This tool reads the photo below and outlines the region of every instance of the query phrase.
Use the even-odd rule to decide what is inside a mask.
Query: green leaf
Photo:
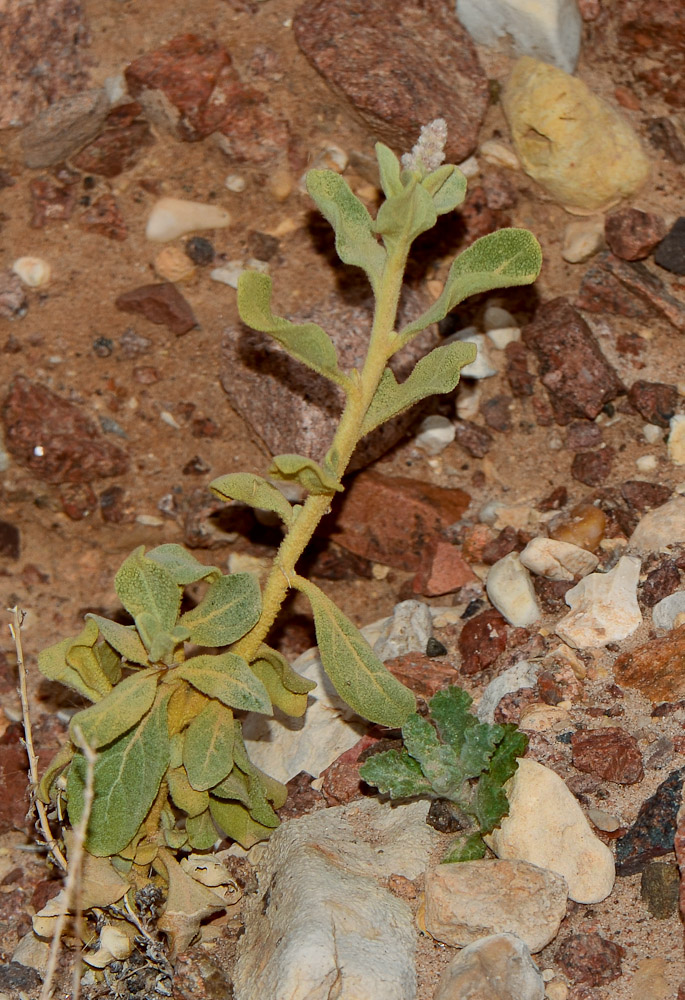
[[[473,803],[473,813],[476,817],[483,833],[489,833],[499,824],[501,820],[509,811],[509,803],[501,783],[488,774],[483,774],[477,783]]]
[[[306,457],[294,454],[275,455],[269,470],[269,475],[275,478],[291,482],[297,482],[307,490],[310,494],[317,495],[344,490],[342,486],[334,475],[314,461]]]
[[[76,749],[71,742],[66,742],[56,753],[41,778],[36,791],[37,798],[46,804],[50,804],[52,787],[56,779],[64,769],[71,761],[76,751]]]
[[[184,767],[170,769],[167,773],[167,780],[169,788],[169,792],[175,806],[191,817],[199,815],[208,809],[209,799],[207,791],[194,789],[188,780],[188,776]]]
[[[392,676],[354,625],[319,588],[299,576],[296,585],[309,599],[314,615],[316,634],[322,664],[340,696],[353,710],[366,719],[390,727],[401,726],[415,709],[415,698],[412,692]]]
[[[416,714],[412,714],[406,721],[402,728],[403,740],[408,753],[417,761],[437,796],[451,798],[457,794],[463,781],[459,760],[451,746],[439,740],[437,732],[428,720]]]
[[[243,805],[233,801],[220,801],[210,797],[210,814],[225,835],[239,843],[246,851],[256,843],[269,837],[273,828],[265,826],[252,819],[249,812]]]
[[[152,806],[169,763],[169,741],[166,716],[166,705],[169,695],[161,698],[140,724],[121,736],[98,754],[94,767],[94,795],[85,845],[88,852],[97,856],[110,856],[125,848],[136,834]],[[68,812],[71,825],[76,827],[83,813],[87,766],[84,756],[78,753],[70,766],[67,784]]]
[[[466,733],[459,759],[463,769],[464,777],[468,779],[474,778],[483,772],[489,769],[491,759],[497,745],[503,737],[502,726],[482,723],[468,729]]]
[[[444,214],[454,209],[464,201],[467,187],[467,179],[454,165],[444,164],[429,174],[421,181],[421,185],[432,197],[434,206],[438,215]]]
[[[250,473],[237,473],[218,478],[210,484],[209,489],[218,496],[226,500],[237,500],[254,508],[271,511],[277,514],[283,521],[286,526],[291,526],[293,519],[293,509],[291,505],[281,492],[274,486],[261,477]]]
[[[380,206],[374,227],[375,231],[380,234],[388,252],[406,251],[417,236],[433,227],[437,220],[437,212],[430,194],[418,183],[418,179],[415,175],[410,178],[409,182],[401,191],[389,198]]]
[[[503,785],[514,775],[518,766],[517,759],[524,756],[528,745],[528,737],[513,724],[507,724],[502,727],[504,734],[491,760],[489,772],[493,779]]]
[[[470,296],[496,288],[530,284],[538,277],[542,261],[541,249],[538,242],[531,233],[524,229],[505,228],[480,238],[456,258],[451,267],[442,294],[425,313],[400,331],[398,349],[426,327],[441,320],[459,303]]]
[[[70,723],[70,736],[74,742],[78,742],[75,736],[75,729],[79,728],[87,744],[95,749],[105,746],[130,729],[147,713],[154,701],[160,675],[158,670],[144,670],[131,675],[114,687],[108,696],[96,704],[74,715]]]
[[[461,751],[466,733],[471,728],[478,725],[478,720],[470,711],[473,699],[466,691],[456,686],[449,686],[448,688],[438,691],[429,701],[430,714],[436,725],[438,732],[443,740],[450,745],[458,755]]]
[[[403,186],[400,177],[401,170],[399,159],[392,150],[381,142],[377,142],[375,145],[376,156],[378,161],[381,187],[386,198],[388,198],[401,193]]]
[[[196,850],[209,850],[219,838],[218,833],[211,816],[210,810],[208,809],[196,816],[189,817],[186,821],[186,830],[188,834],[190,845]]]
[[[194,608],[180,617],[180,624],[188,629],[192,642],[202,646],[219,646],[228,645],[236,641],[248,632],[258,621],[261,610],[261,594],[258,580],[250,573],[238,573],[222,576],[210,584],[201,602]]]
[[[231,710],[216,700],[211,700],[206,707],[190,724],[186,731],[183,755],[183,762],[191,785],[195,789],[204,791],[221,782],[229,773],[233,766],[233,745],[234,741],[233,714]]]
[[[218,567],[206,565],[199,561],[183,547],[175,543],[168,543],[153,548],[147,553],[147,557],[165,568],[179,586],[184,586],[201,580],[214,578],[220,575],[221,571]]]
[[[474,833],[460,835],[453,843],[447,855],[443,858],[441,863],[452,863],[469,861],[482,859],[486,853],[486,846],[480,833],[475,831]]]
[[[316,682],[304,677],[293,670],[288,661],[280,652],[262,643],[256,655],[261,659],[268,661],[277,672],[284,686],[288,691],[299,694],[306,694],[316,688]]]
[[[221,799],[237,801],[249,808],[250,804],[250,799],[247,776],[234,766],[234,768],[226,778],[211,790],[211,795]]]
[[[263,644],[258,651],[257,658],[249,665],[265,686],[273,705],[292,717],[301,717],[305,713],[307,705],[307,694],[316,687],[316,683],[296,673],[282,654]]]
[[[310,170],[306,176],[307,190],[322,214],[333,228],[336,235],[335,245],[338,256],[344,263],[360,267],[365,271],[374,290],[379,287],[387,255],[373,235],[373,220],[364,205],[352,192],[343,178],[335,172],[328,170]]]
[[[106,696],[112,689],[112,684],[102,668],[100,661],[93,648],[98,636],[97,626],[91,622],[87,622],[84,631],[72,643],[66,654],[66,661],[69,666],[76,670],[88,688],[96,690],[101,697]]]
[[[115,578],[115,590],[123,605],[136,621],[142,614],[153,615],[164,629],[171,630],[176,623],[181,601],[181,590],[170,572],[158,563],[144,555],[144,546],[140,546],[127,558],[118,571]]]
[[[236,654],[228,652],[215,655],[207,654],[191,658],[172,672],[174,676],[188,681],[193,687],[212,698],[217,699],[229,707],[271,715],[272,708],[268,695],[261,681],[253,674],[245,660]]]
[[[328,334],[316,323],[295,323],[273,315],[271,308],[272,281],[266,274],[246,271],[239,276],[237,292],[238,309],[242,321],[258,331],[269,334],[292,356],[320,374],[341,385],[348,381],[338,367],[336,350]]]
[[[103,697],[100,692],[86,683],[76,669],[67,663],[66,657],[74,642],[74,638],[67,638],[41,651],[38,655],[38,667],[42,674],[50,680],[59,682],[81,694],[92,702],[97,702]]]
[[[178,646],[190,638],[189,630],[182,626],[176,626],[170,631],[163,630],[155,622],[155,631],[150,636],[149,654],[152,662],[168,665],[172,664]],[[136,622],[140,631],[142,615]]]
[[[102,636],[126,661],[143,666],[149,666],[150,662],[145,648],[134,625],[126,626],[89,612],[85,617],[96,623]]]
[[[273,801],[277,808],[284,804],[287,797],[287,787],[264,773],[250,761],[242,736],[242,729],[239,721],[234,721],[234,758],[236,766],[247,777],[249,808],[251,815],[256,821],[265,826],[278,826],[278,818],[271,807],[268,800]]]
[[[104,674],[112,685],[118,684],[122,677],[122,663],[119,654],[106,641],[100,641],[93,647],[93,651]]]
[[[404,750],[400,751],[394,749],[375,754],[368,758],[359,769],[360,776],[369,784],[376,786],[383,794],[390,794],[391,799],[399,799],[432,794],[432,788],[430,782],[423,773],[419,764]]]
[[[454,342],[436,348],[418,362],[404,383],[398,384],[392,371],[386,368],[364,419],[361,434],[365,435],[388,420],[403,412],[420,400],[435,394],[452,392],[458,383],[462,367],[474,361],[476,356],[476,346],[469,343]]]

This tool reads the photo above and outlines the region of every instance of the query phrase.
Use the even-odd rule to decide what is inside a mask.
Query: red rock
[[[498,535],[486,544],[483,548],[480,561],[488,565],[492,565],[511,552],[516,551],[521,551],[527,542],[521,544],[518,531],[511,526],[507,526],[500,531]]]
[[[672,493],[670,487],[660,484],[637,480],[639,481],[627,481],[621,485],[621,494],[631,508],[642,513],[653,508],[658,507],[670,500]]]
[[[394,148],[407,153],[417,140],[420,127],[441,115],[448,121],[447,162],[459,163],[475,150],[479,128],[488,106],[488,85],[471,39],[443,0],[413,0],[397,5],[381,0],[307,0],[299,6],[292,26],[301,51],[335,91],[344,95],[364,121],[372,134]]]
[[[656,117],[647,120],[646,125],[649,138],[652,145],[656,148],[662,150],[671,161],[679,165],[685,164],[685,146],[680,138],[673,122],[667,117]]]
[[[573,478],[589,486],[600,486],[606,483],[610,473],[615,453],[613,448],[608,446],[600,450],[576,454],[572,463],[571,471]]]
[[[522,335],[525,345],[534,351],[539,361],[541,381],[547,390],[556,423],[566,425],[575,417],[595,418],[606,403],[615,398],[624,390],[615,371],[607,361],[588,325],[566,299],[560,297],[545,304],[538,311],[533,321],[523,328]]]
[[[678,400],[678,388],[674,385],[638,380],[630,388],[628,394],[628,401],[640,414],[648,422],[665,428],[669,427],[670,420],[676,412]]]
[[[29,807],[28,788],[28,761],[22,741],[24,728],[18,723],[11,723],[0,738],[0,787],[2,791],[0,798],[0,835],[15,829],[20,830],[26,828],[26,815]]]
[[[278,812],[281,820],[296,818],[310,812],[324,804],[325,800],[322,792],[317,789],[310,787],[314,777],[306,772],[302,771],[287,782],[288,796],[285,803]]]
[[[19,463],[44,480],[53,484],[90,482],[96,478],[120,475],[128,469],[128,456],[121,448],[105,439],[94,422],[79,406],[64,399],[38,383],[34,383],[22,376],[16,376],[4,403],[2,415],[7,449]]]
[[[566,486],[558,486],[550,494],[541,500],[536,506],[540,512],[544,512],[554,510],[558,510],[566,505],[568,498],[568,492]]]
[[[629,261],[645,259],[666,234],[666,226],[663,218],[652,213],[645,213],[633,208],[627,208],[607,216],[605,223],[605,238],[610,249],[619,258]]]
[[[459,533],[458,540],[461,544],[463,557],[470,563],[476,563],[483,562],[483,554],[486,548],[495,538],[495,534],[493,530],[490,526],[479,523],[466,525],[464,530]]]
[[[456,440],[459,445],[473,457],[482,458],[491,448],[493,441],[492,436],[488,430],[468,420],[458,420],[455,424]]]
[[[351,748],[343,753],[321,773],[322,783],[322,793],[329,807],[347,803],[363,796],[359,771],[361,764],[360,755],[380,740],[378,735],[366,734]]]
[[[596,448],[602,443],[602,430],[600,426],[593,422],[589,421],[573,421],[568,427],[566,433],[566,448],[571,451],[578,452]]]
[[[239,163],[249,163],[261,165],[277,160],[287,153],[290,141],[290,133],[287,123],[274,115],[265,105],[265,94],[255,89],[244,88],[232,98],[229,109],[216,136],[217,146],[233,161]]]
[[[685,332],[685,305],[669,293],[661,280],[641,263],[624,261],[607,251],[598,256],[583,278],[576,302],[579,308],[592,312],[605,312],[647,320],[656,314],[665,317],[678,331]]]
[[[63,487],[59,494],[63,510],[70,519],[76,521],[85,519],[98,508],[98,500],[92,488],[86,483],[70,484]]]
[[[108,488],[99,495],[99,504],[103,521],[110,523],[132,523],[135,519],[135,509],[127,498],[125,488],[116,485]]]
[[[573,934],[565,939],[558,947],[556,957],[563,972],[572,982],[597,987],[619,978],[622,974],[622,959],[626,953],[624,948],[612,941],[602,938],[597,932]]]
[[[640,111],[642,106],[640,101],[633,91],[626,87],[618,86],[614,90],[614,96],[617,102],[623,107],[629,110]],[[625,258],[628,259],[638,259],[636,258]]]
[[[679,0],[665,0],[656,10],[650,0],[624,0],[617,9],[618,20],[617,47],[622,59],[631,69],[633,78],[642,82],[650,94],[658,94],[668,104],[678,108],[685,108],[685,96],[683,84],[685,77],[685,10]]]
[[[0,519],[0,556],[14,560],[18,560],[20,556],[21,545],[20,540],[20,532],[16,525]]]
[[[119,295],[115,301],[116,308],[124,312],[142,315],[152,323],[165,326],[178,337],[185,334],[198,325],[190,306],[186,300],[172,283],[166,283],[144,285]]]
[[[32,215],[30,224],[32,228],[43,228],[48,221],[64,221],[70,218],[76,203],[77,196],[74,187],[70,185],[64,186],[56,183],[48,178],[41,178],[30,181],[30,190],[32,201]]]
[[[644,605],[652,607],[665,597],[670,595],[680,588],[680,574],[675,561],[670,559],[663,559],[658,566],[648,573],[646,579],[639,588],[639,597]]]
[[[574,585],[572,581],[557,581],[539,576],[533,576],[533,584],[535,591],[544,611],[548,613],[568,612],[568,608],[566,604],[565,597],[568,590]]]
[[[219,426],[210,417],[198,417],[193,420],[191,426],[191,433],[194,438],[215,438],[219,436],[220,432]]]
[[[571,740],[574,766],[579,770],[590,773],[605,780],[627,785],[640,782],[644,776],[642,757],[636,739],[624,730],[616,726],[593,730],[580,730],[573,733]]]
[[[507,365],[505,374],[514,396],[519,397],[531,396],[534,392],[535,377],[528,369],[528,353],[524,345],[519,341],[513,341],[505,346],[505,354]]]
[[[675,701],[685,697],[685,626],[681,626],[661,638],[653,639],[631,651],[621,654],[614,663],[613,669],[616,682],[625,686],[638,689],[653,701]]]
[[[507,644],[507,624],[502,615],[494,609],[487,609],[466,622],[459,637],[458,646],[461,657],[460,672],[469,675],[481,672],[493,664],[505,649]]]
[[[458,548],[449,542],[439,539],[432,548],[413,581],[413,592],[428,597],[454,593],[467,584],[474,582],[478,579],[462,556]]]
[[[98,199],[79,217],[78,222],[79,227],[87,231],[94,232],[113,240],[122,241],[127,238],[128,230],[114,197],[110,194],[105,194]]]
[[[481,404],[480,410],[487,425],[493,429],[504,433],[509,432],[512,428],[512,415],[513,401],[511,397],[504,395],[498,395]]]
[[[389,477],[374,471],[365,471],[356,476],[345,493],[334,502],[334,519],[331,525],[324,524],[324,529],[339,544],[362,557],[413,573],[420,568],[427,546],[437,541],[443,528],[460,519],[471,501],[469,495],[460,489],[447,489],[404,477]]]
[[[494,721],[499,724],[520,723],[523,711],[530,706],[539,704],[539,696],[534,688],[522,688],[516,691],[508,693],[501,698],[494,712]]]
[[[455,667],[448,661],[435,659],[425,654],[415,652],[411,652],[384,662],[384,666],[392,673],[395,678],[408,687],[418,696],[427,701],[438,691],[456,682],[457,677]]]
[[[134,166],[144,149],[154,143],[149,124],[143,120],[135,120],[122,124],[111,124],[92,142],[70,161],[79,169],[87,173],[110,178],[115,177]],[[112,123],[112,115],[121,109],[116,108],[108,117],[108,122]],[[133,106],[141,110],[138,102],[132,102]]]

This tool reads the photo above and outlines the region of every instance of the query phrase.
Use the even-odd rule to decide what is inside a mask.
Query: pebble
[[[419,431],[414,440],[414,444],[429,455],[438,455],[454,441],[456,432],[454,422],[441,415],[436,414],[426,417],[419,427]]]
[[[487,331],[487,336],[496,349],[504,351],[510,343],[519,342],[521,337],[521,329],[515,325],[508,327],[498,327]]]
[[[653,861],[645,866],[642,872],[640,890],[641,897],[651,915],[658,919],[667,919],[676,913],[678,909],[680,878],[678,869],[675,864]]]
[[[572,934],[563,941],[557,949],[556,958],[563,972],[573,983],[597,987],[602,986],[620,977],[622,973],[621,959],[625,954],[625,949],[616,943],[601,937],[597,932]]]
[[[495,1000],[493,989],[497,989],[497,1000],[544,1000],[545,990],[544,981],[524,942],[513,934],[497,934],[482,939],[464,948],[450,962],[442,974],[433,1000]]]
[[[679,165],[685,164],[685,146],[679,137],[677,129],[669,117],[656,117],[645,120],[646,128],[650,143],[654,148],[662,150],[671,161]]]
[[[628,392],[628,401],[650,425],[663,428],[669,427],[671,420],[675,414],[678,402],[678,389],[675,385],[658,382],[652,382],[644,380],[636,380],[631,386]],[[658,433],[653,441],[659,440]]]
[[[492,665],[506,648],[507,636],[507,629],[504,617],[495,608],[483,611],[466,621],[459,636],[458,647],[461,659],[460,670],[462,674],[471,675],[480,672]]]
[[[461,370],[461,376],[477,380],[488,378],[497,374],[497,370],[492,364],[487,349],[485,335],[478,333],[470,333],[464,336],[462,331],[448,338],[443,342],[447,344],[457,341],[474,344],[477,349],[477,355],[475,361],[464,366]]]
[[[652,620],[655,627],[669,631],[676,626],[676,618],[680,615],[685,613],[685,590],[681,590],[670,594],[654,605],[652,609]]]
[[[245,178],[241,175],[235,174],[230,174],[225,179],[225,184],[226,188],[235,193],[242,193],[246,188],[247,183]]]
[[[642,757],[636,738],[619,727],[607,727],[595,730],[580,730],[573,733],[571,741],[573,765],[579,770],[598,776],[604,780],[626,785],[639,783],[644,777]]]
[[[152,323],[165,326],[169,331],[178,337],[187,333],[198,325],[193,312],[188,302],[171,282],[145,285],[121,294],[115,300],[115,307],[124,312],[143,316]]]
[[[614,663],[614,670],[616,682],[632,688],[636,688],[653,701],[673,701],[685,698],[685,676],[682,668],[683,658],[685,654],[685,631],[676,620],[675,627],[668,635],[654,639],[630,651],[621,654]]]
[[[641,806],[635,821],[626,834],[616,841],[617,873],[621,876],[628,876],[641,872],[650,861],[673,851],[677,824],[677,817],[681,804],[683,781],[685,774],[685,769],[681,768],[672,772],[657,788],[655,792]]]
[[[18,275],[8,268],[0,271],[0,318],[9,319],[23,318],[28,310],[28,299],[22,282]]]
[[[155,271],[163,279],[170,282],[181,282],[189,280],[195,275],[195,268],[192,262],[182,250],[175,246],[169,246],[160,251],[154,262]]]
[[[635,631],[643,621],[637,601],[637,588],[641,566],[640,559],[633,556],[622,556],[614,568],[609,573],[592,573],[567,592],[566,601],[572,611],[557,623],[555,631],[568,645],[578,648],[594,648],[625,639]]]
[[[525,171],[562,205],[581,214],[602,211],[635,193],[648,178],[649,162],[632,127],[606,102],[594,94],[583,81],[555,67],[524,55],[516,63],[502,93],[501,103],[511,131],[516,151]]]
[[[525,660],[521,660],[513,666],[504,671],[492,680],[485,688],[477,708],[477,716],[480,721],[492,724],[495,720],[495,713],[500,701],[507,695],[525,689],[534,689],[537,683],[538,676],[542,668],[540,663],[532,663]]]
[[[638,473],[646,474],[653,471],[657,468],[658,462],[656,456],[652,455],[639,456],[635,463]]]
[[[220,267],[212,269],[209,276],[211,280],[224,284],[237,290],[238,283],[240,276],[246,270],[244,262],[240,259],[235,261],[230,261]]]
[[[541,536],[530,541],[520,554],[520,559],[524,566],[533,572],[553,580],[572,580],[576,577],[584,577],[596,570],[599,560],[593,553],[577,545]]]
[[[541,613],[529,573],[516,552],[511,552],[492,566],[489,571],[486,582],[486,589],[490,601],[511,625],[522,627],[531,625],[541,617]]]
[[[230,214],[218,205],[207,204],[169,197],[164,197],[155,203],[149,215],[146,227],[146,238],[151,241],[160,242],[168,242],[193,232],[224,228],[230,224]]]
[[[666,234],[666,228],[663,218],[657,215],[640,211],[634,208],[627,208],[606,216],[605,235],[608,246],[617,257],[629,261],[641,260],[647,257]]]
[[[568,73],[574,73],[580,51],[582,20],[575,0],[552,0],[544,5],[528,0],[457,0],[457,16],[476,42],[491,47],[503,42],[517,55],[533,56],[558,67]]]
[[[640,599],[645,606],[652,607],[657,604],[664,598],[678,590],[680,586],[680,573],[676,562],[671,559],[662,559],[654,568],[650,570],[640,588]]]
[[[629,539],[629,551],[641,555],[668,550],[670,546],[677,544],[678,540],[685,538],[685,498],[677,497],[645,514],[642,518]]]
[[[557,873],[566,879],[570,898],[580,903],[597,903],[609,896],[614,882],[614,862],[611,850],[598,839],[592,831],[577,800],[560,777],[555,772],[531,759],[523,758],[518,761],[517,771],[505,787],[510,806],[509,815],[502,820],[501,826],[485,839],[498,858],[522,860]]]
[[[478,414],[482,392],[482,388],[478,382],[463,382],[462,380],[458,388],[455,407],[455,412],[458,418],[466,421],[471,420]]]
[[[455,437],[457,444],[473,457],[482,458],[488,453],[493,443],[493,437],[487,429],[468,419],[459,419],[455,425]]]
[[[20,531],[18,527],[8,521],[0,520],[0,556],[17,561],[21,552],[21,540]]]
[[[408,600],[396,604],[391,617],[387,619],[373,647],[375,654],[383,661],[396,658],[411,652],[423,653],[432,634],[432,621],[429,608],[425,603],[414,600]]]
[[[685,465],[685,415],[679,414],[673,416],[670,421],[670,429],[667,442],[668,457],[671,462],[676,465]]]
[[[110,194],[104,194],[93,203],[78,219],[78,226],[88,232],[96,233],[109,239],[124,241],[128,235],[128,229],[121,211],[118,206],[114,197]]]
[[[521,170],[521,165],[516,153],[501,141],[494,139],[484,141],[479,148],[479,155],[488,163],[494,166],[507,168],[513,170]]]
[[[658,246],[654,255],[655,263],[666,270],[680,276],[685,275],[685,217],[681,216],[674,224],[668,233]]]
[[[572,222],[567,225],[564,234],[561,254],[564,260],[570,263],[579,263],[587,261],[597,254],[604,246],[604,216],[600,216],[585,220]]]
[[[205,238],[201,237],[192,237],[185,243],[185,252],[189,259],[195,264],[202,267],[207,266],[214,261],[215,253],[213,244]]]
[[[518,325],[513,315],[505,308],[500,304],[498,299],[487,301],[482,318],[482,328],[487,333],[493,330],[504,328],[514,328]]]
[[[588,817],[596,828],[604,832],[612,833],[619,829],[621,825],[619,819],[614,815],[593,807],[589,807],[587,811]]]
[[[55,101],[35,118],[20,134],[25,166],[32,168],[51,166],[65,160],[84,146],[97,135],[103,124],[109,108],[109,101],[103,89],[92,89]]]
[[[412,588],[415,593],[430,597],[456,592],[466,585],[477,583],[478,579],[456,546],[444,539],[438,539],[427,553],[422,566],[417,573],[412,583]]]
[[[645,323],[656,314],[665,317],[678,331],[685,332],[685,305],[671,294],[660,278],[640,262],[625,261],[606,251],[600,254],[584,275],[576,300],[577,307],[589,312],[604,312],[636,318]]]
[[[52,275],[52,269],[50,264],[42,258],[29,256],[25,256],[16,259],[12,265],[12,270],[27,287],[36,288],[44,287],[50,282]]]
[[[571,467],[571,473],[574,479],[588,486],[603,486],[609,479],[615,455],[614,449],[610,445],[599,450],[575,454]]]
[[[550,525],[549,534],[551,538],[573,544],[594,552],[599,546],[605,534],[607,520],[605,514],[600,508],[588,503],[577,504],[567,515]]]
[[[657,425],[649,423],[644,425],[642,432],[645,441],[649,444],[655,444],[663,439],[663,430]]]
[[[492,934],[511,933],[523,941],[532,954],[538,952],[554,939],[565,916],[568,892],[565,879],[561,876],[523,861],[509,860],[479,860],[441,866],[427,870],[425,877],[425,927],[433,938],[453,947],[462,948]]]
[[[286,168],[277,168],[270,172],[267,184],[267,188],[272,197],[279,203],[285,202],[291,194],[294,187],[294,182],[291,172]]]

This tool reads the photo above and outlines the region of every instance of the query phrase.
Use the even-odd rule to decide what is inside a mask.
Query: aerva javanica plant
[[[119,869],[152,865],[164,874],[169,849],[209,849],[221,831],[247,848],[278,826],[276,811],[285,801],[286,787],[257,769],[248,758],[236,712],[271,713],[274,706],[292,716],[303,716],[313,683],[294,672],[285,658],[265,642],[289,588],[302,592],[311,603],[322,664],[342,698],[363,718],[391,727],[401,727],[416,709],[414,695],[388,672],[352,623],[318,587],[297,573],[296,563],[342,485],[342,477],[361,437],[431,394],[452,392],[458,383],[461,368],[475,359],[475,347],[458,342],[435,347],[399,385],[387,362],[425,328],[438,321],[466,297],[499,287],[532,283],[540,270],[541,254],[537,241],[527,230],[504,229],[479,239],[453,261],[440,296],[419,318],[396,331],[396,314],[411,243],[464,200],[467,181],[455,166],[442,163],[446,131],[441,119],[425,127],[412,153],[400,161],[385,144],[376,145],[384,201],[374,219],[338,173],[314,169],[307,174],[307,191],[335,232],[336,251],[343,262],[363,269],[374,293],[375,309],[366,359],[361,369],[342,371],[330,336],[317,323],[294,323],[272,314],[270,278],[260,273],[243,273],[238,286],[238,308],[243,322],[275,339],[290,355],[342,389],[346,400],[331,446],[321,464],[299,454],[277,455],[268,471],[270,479],[298,483],[307,493],[303,503],[293,506],[271,481],[249,472],[217,478],[209,488],[220,497],[276,513],[282,521],[285,533],[262,592],[250,574],[225,575],[215,566],[204,565],[179,545],[166,543],[146,552],[142,545],[125,560],[115,577],[115,590],[132,623],[127,625],[88,613],[82,633],[51,646],[39,655],[39,669],[48,677],[68,685],[94,704],[72,716],[69,742],[61,748],[43,776],[37,794],[46,803],[65,799],[70,823],[75,826],[83,812],[86,769],[82,739],[98,752],[94,770],[94,797],[85,846],[92,855],[112,857]],[[192,610],[181,611],[184,588],[205,581],[205,594]]]

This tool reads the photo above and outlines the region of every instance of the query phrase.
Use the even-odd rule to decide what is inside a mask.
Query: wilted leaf
[[[126,732],[141,719],[150,708],[154,700],[160,675],[156,670],[145,670],[133,674],[114,687],[106,698],[73,716],[70,723],[70,733],[72,740],[76,742],[74,730],[79,728],[88,746],[94,749],[104,746]]]
[[[149,667],[150,663],[147,652],[134,625],[126,626],[95,614],[90,613],[85,616],[94,622],[98,627],[101,634],[108,644],[120,653],[123,658],[129,662]]]
[[[168,851],[163,851],[163,862],[167,872],[168,892],[164,912],[157,922],[158,928],[169,936],[172,962],[179,953],[186,950],[198,933],[202,921],[212,915],[225,909],[225,903],[220,896],[185,873]]]
[[[180,617],[180,623],[189,630],[191,641],[198,645],[209,646],[222,646],[231,644],[247,633],[258,621],[261,610],[261,594],[258,582],[251,573],[238,573],[219,577],[209,587],[201,602],[194,608]]]
[[[470,834],[465,834],[458,836],[452,845],[447,855],[442,859],[442,863],[452,863],[469,861],[482,859],[486,853],[486,846],[480,833],[475,832]]]
[[[219,839],[219,835],[210,813],[209,809],[196,816],[190,817],[186,820],[186,828],[190,845],[196,850],[208,850]]]
[[[271,511],[277,514],[288,527],[293,522],[293,509],[291,505],[281,492],[273,485],[261,477],[250,473],[237,473],[218,478],[210,484],[209,489],[219,497],[226,500],[237,500],[254,508]]]
[[[333,475],[313,460],[299,455],[289,454],[275,456],[269,469],[269,473],[272,477],[286,481],[298,483],[313,495],[342,491],[343,487]]]
[[[87,621],[81,634],[75,638],[66,655],[66,660],[69,666],[75,669],[88,687],[98,691],[103,698],[112,690],[112,684],[103,670],[93,648],[99,636],[98,626],[91,621]]]
[[[172,694],[169,702],[168,715],[168,725],[170,736],[175,736],[197,715],[202,711],[207,701],[206,696],[185,682],[174,678],[172,685]]]
[[[233,767],[233,747],[234,741],[233,712],[218,701],[212,700],[192,722],[186,731],[184,744],[183,761],[190,783],[194,789],[204,791],[219,783],[226,777]]]
[[[173,676],[186,680],[203,693],[224,703],[228,707],[267,714],[271,713],[272,707],[265,688],[262,683],[252,672],[244,659],[230,651],[216,655],[206,654],[191,658],[182,665],[173,670]]]
[[[297,586],[308,598],[313,609],[317,641],[323,667],[333,683],[338,693],[353,710],[368,720],[392,727],[401,726],[415,709],[414,694],[392,676],[357,629],[319,588],[302,578],[298,578]]]
[[[431,784],[423,773],[418,762],[409,756],[405,750],[400,751],[393,749],[374,754],[365,761],[359,769],[359,773],[363,780],[376,787],[384,794],[390,794],[392,800],[431,794]]]
[[[269,837],[273,828],[265,826],[253,820],[247,808],[235,801],[221,801],[210,797],[210,811],[214,820],[224,834],[234,840],[247,850],[256,843]]]
[[[176,543],[166,543],[152,549],[147,553],[147,557],[162,566],[171,576],[176,584],[183,586],[205,579],[212,579],[221,575],[221,571],[218,567],[203,564],[184,548]]]
[[[208,792],[194,789],[191,785],[184,767],[178,767],[167,771],[167,780],[169,788],[169,792],[175,806],[191,817],[199,815],[207,809],[209,804]]]
[[[181,600],[181,588],[176,583],[170,571],[152,559],[147,558],[144,554],[144,546],[140,546],[122,564],[115,577],[115,590],[123,605],[135,620],[144,614],[153,616],[164,630],[171,630],[176,623]]]
[[[100,641],[92,648],[98,660],[100,667],[110,683],[113,685],[118,684],[122,677],[122,665],[121,658],[115,649],[113,649],[106,641]]]

